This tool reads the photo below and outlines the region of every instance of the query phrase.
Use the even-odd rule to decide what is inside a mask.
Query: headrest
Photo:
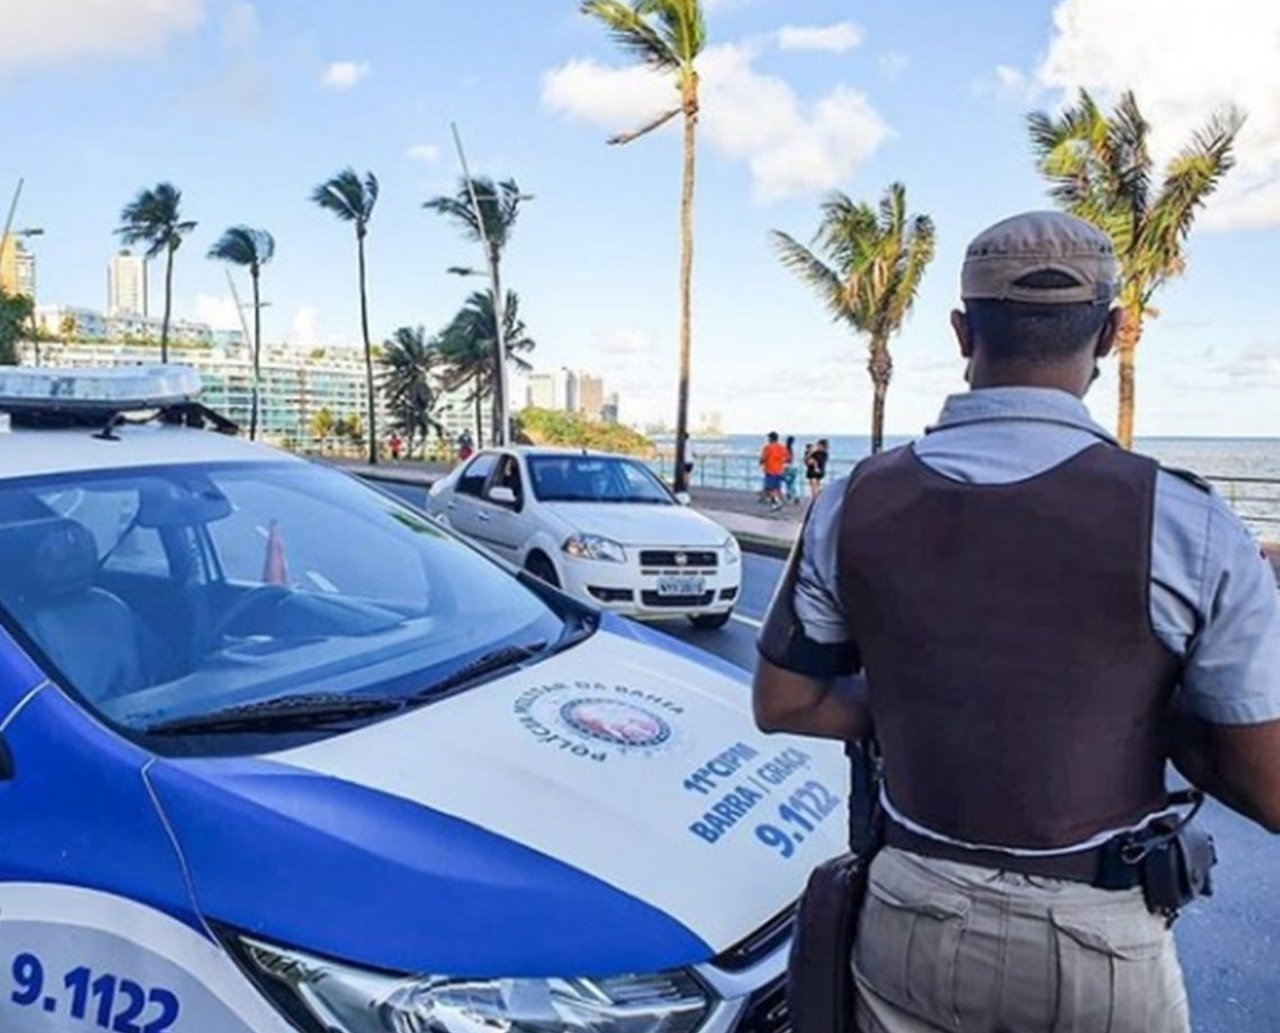
[[[7,597],[21,596],[33,602],[45,601],[87,591],[93,584],[98,565],[97,546],[92,534],[75,520],[55,517],[0,526],[0,558],[4,562]]]

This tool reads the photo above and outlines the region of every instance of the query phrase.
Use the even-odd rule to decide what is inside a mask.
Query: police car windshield
[[[530,456],[527,460],[534,493],[541,502],[633,503],[663,505],[675,505],[675,500],[658,478],[642,463],[627,459],[586,455]]]
[[[179,466],[77,473],[0,482],[0,605],[37,653],[89,706],[123,729],[137,731],[294,693],[348,694],[360,698],[412,697],[498,649],[560,640],[566,624],[539,596],[416,513],[339,472],[306,463],[270,462]]]

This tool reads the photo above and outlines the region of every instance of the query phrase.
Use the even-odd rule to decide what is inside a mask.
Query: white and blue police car
[[[418,513],[341,472],[240,440],[197,400],[199,380],[189,368],[167,366],[101,371],[0,370],[0,1031],[79,1033],[374,1033],[782,1031],[788,1028],[781,988],[792,908],[811,866],[842,849],[844,765],[838,749],[756,732],[741,671],[618,617],[598,614],[531,578],[514,575]]]

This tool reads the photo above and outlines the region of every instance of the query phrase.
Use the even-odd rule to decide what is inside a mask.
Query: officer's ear
[[[950,322],[959,345],[962,357],[967,360],[971,359],[973,355],[973,341],[966,313],[960,309],[951,311]]]
[[[1122,308],[1117,307],[1110,310],[1106,321],[1099,336],[1095,351],[1095,357],[1099,359],[1104,358],[1110,354],[1113,349],[1116,338],[1128,318],[1126,311]]]

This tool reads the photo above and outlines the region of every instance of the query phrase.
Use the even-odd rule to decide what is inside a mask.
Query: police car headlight
[[[625,563],[626,555],[624,547],[619,543],[599,535],[587,534],[574,534],[563,543],[562,550],[573,558]]]
[[[725,559],[726,565],[733,565],[738,563],[741,558],[741,548],[736,538],[731,534],[725,542],[723,546],[726,554]]]
[[[481,1030],[497,1033],[691,1033],[701,1025],[712,1006],[706,992],[692,975],[684,971],[597,979],[467,979],[421,976],[397,976],[363,970],[243,937],[237,939],[243,958],[283,1012],[296,1019],[306,1015],[318,1033],[470,1033]]]

